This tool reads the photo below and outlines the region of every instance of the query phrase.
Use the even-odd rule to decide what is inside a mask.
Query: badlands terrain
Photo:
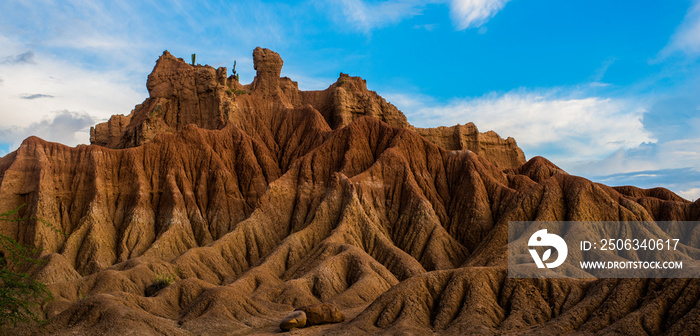
[[[56,298],[44,306],[46,326],[9,328],[7,334],[93,335],[217,335],[280,334],[279,322],[296,308],[322,303],[334,304],[345,317],[342,323],[316,325],[290,331],[293,335],[554,334],[700,334],[700,279],[519,279],[507,277],[508,221],[700,221],[700,201],[690,202],[663,188],[610,187],[570,175],[542,156],[527,160],[513,138],[504,139],[492,131],[481,133],[473,123],[428,129],[411,126],[400,110],[369,89],[363,79],[343,74],[324,91],[299,91],[296,81],[280,76],[283,62],[278,53],[258,47],[253,53],[256,75],[252,84],[241,84],[223,68],[191,65],[165,51],[146,80],[150,96],[127,115],[116,115],[91,129],[91,145],[71,147],[30,136],[17,150],[0,159],[0,212],[22,206],[19,216],[52,222],[63,234],[35,220],[0,223],[0,232],[42,249],[45,264],[34,270],[34,277],[48,285]],[[700,240],[700,228],[682,232],[687,242]],[[166,278],[165,285],[153,287],[155,280]]]

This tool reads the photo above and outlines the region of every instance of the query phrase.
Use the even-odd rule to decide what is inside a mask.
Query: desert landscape
[[[33,278],[47,285],[55,298],[41,307],[45,325],[4,326],[5,334],[88,335],[238,335],[283,333],[279,323],[295,309],[307,307],[308,326],[291,329],[293,335],[635,334],[700,335],[700,279],[516,279],[507,277],[508,221],[700,221],[700,199],[692,203],[663,188],[610,187],[568,174],[542,156],[527,160],[513,138],[504,139],[492,131],[481,133],[473,123],[437,128],[414,128],[399,109],[369,89],[363,79],[343,74],[324,91],[301,91],[292,79],[280,76],[283,60],[276,52],[258,47],[252,52],[256,74],[252,84],[241,84],[223,68],[189,64],[166,51],[161,55],[147,81],[149,97],[127,115],[117,115],[91,129],[91,145],[67,146],[30,136],[17,150],[0,158],[0,212],[20,208],[18,216],[29,220],[0,223],[0,231],[23,244],[40,248],[44,263],[31,269]],[[698,241],[700,227],[686,233],[689,240]]]

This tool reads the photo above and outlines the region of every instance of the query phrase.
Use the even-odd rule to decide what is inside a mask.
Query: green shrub
[[[230,88],[225,92],[230,96],[240,95],[247,94],[251,94],[247,91],[243,90],[235,90]]]
[[[15,325],[19,323],[31,322],[44,323],[42,317],[37,314],[43,304],[53,298],[52,294],[43,283],[35,280],[27,273],[32,266],[42,264],[46,262],[37,258],[40,253],[39,248],[24,246],[11,237],[0,234],[0,326]],[[26,219],[13,219],[20,208],[0,214],[0,221],[18,222]],[[61,232],[52,226],[49,226],[55,230]]]
[[[149,297],[153,296],[163,289],[175,282],[175,276],[172,274],[156,273],[153,283],[147,287],[146,286],[145,292],[145,296]]]
[[[149,116],[159,115],[162,114],[163,110],[162,106],[160,105],[156,105],[154,109],[155,110],[153,110],[149,112]]]
[[[167,285],[174,283],[175,279],[175,278],[173,274],[156,274],[155,278],[154,279],[154,283],[161,283]]]

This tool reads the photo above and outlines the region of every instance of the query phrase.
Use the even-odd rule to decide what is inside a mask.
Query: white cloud
[[[700,138],[693,138],[656,143],[648,143],[632,148],[619,150],[605,158],[588,162],[581,162],[572,165],[570,169],[573,173],[591,176],[599,176],[623,173],[629,173],[667,169],[689,168],[700,171]]]
[[[0,142],[16,144],[13,149],[28,135],[37,135],[44,138],[49,130],[37,128],[37,121],[42,120],[39,124],[60,117],[64,111],[78,111],[73,113],[86,114],[93,120],[104,120],[114,114],[128,114],[135,105],[141,102],[147,95],[142,83],[135,83],[121,71],[102,71],[85,69],[76,64],[39,51],[27,51],[29,47],[5,36],[0,35],[0,44],[4,47],[0,54],[0,59],[13,61],[0,63],[0,73],[3,79],[2,88],[0,92],[0,128],[5,134]],[[83,140],[76,142],[72,135],[68,137],[62,135],[52,140],[61,140],[66,139],[66,143],[72,144],[88,142],[88,134],[82,133]],[[36,133],[28,133],[20,130],[36,130]],[[57,121],[66,121],[64,117]],[[69,126],[68,132],[74,132]],[[13,60],[26,60],[19,62]]]
[[[644,129],[641,119],[646,109],[626,100],[595,97],[574,98],[558,97],[554,92],[510,92],[502,95],[492,94],[482,97],[457,100],[444,104],[436,103],[425,97],[401,95],[386,95],[388,99],[404,111],[411,122],[420,127],[448,126],[460,123],[474,122],[481,131],[493,130],[503,137],[514,137],[527,156],[543,155],[564,166],[575,160],[586,160],[601,159],[621,148],[631,148],[645,142],[654,142],[651,134]]]
[[[337,13],[331,17],[337,21],[343,21],[351,25],[356,29],[367,33],[375,29],[397,23],[404,19],[421,14],[424,5],[435,1],[404,0],[394,1],[370,2],[359,0],[334,0],[336,1],[318,2],[321,6],[327,7],[330,13]]]
[[[654,162],[648,159],[653,155],[652,144],[644,144],[632,150],[625,151],[624,149],[619,149],[612,154],[605,158],[597,160],[581,160],[576,163],[572,163],[568,169],[569,173],[591,176],[602,176],[621,173],[631,173],[643,171],[652,171],[661,168]]]
[[[700,138],[689,138],[663,142],[658,142],[642,124],[646,109],[637,99],[617,99],[597,97],[564,97],[553,90],[549,92],[511,92],[504,94],[492,94],[477,98],[468,98],[441,104],[426,96],[399,94],[385,94],[386,99],[405,112],[410,122],[418,127],[448,126],[460,123],[474,122],[481,132],[493,130],[503,137],[513,136],[528,158],[537,155],[545,156],[571,174],[585,177],[609,185],[633,185],[643,188],[664,187],[689,200],[700,198]]]
[[[653,143],[645,143],[633,148],[619,150],[604,159],[569,164],[565,169],[570,173],[587,177],[595,181],[611,185],[632,185],[644,188],[663,187],[670,189],[682,197],[690,200],[694,200],[700,197],[700,138],[685,139]]]
[[[617,173],[603,176],[587,175],[582,175],[594,181],[612,186],[632,185],[641,188],[650,188],[661,187],[666,188],[674,192],[680,196],[692,201],[697,199],[700,195],[700,171],[691,167],[685,167],[683,168],[667,168],[661,169],[636,171],[625,173]],[[646,158],[650,161],[658,160],[658,156],[650,155]],[[675,165],[671,161],[670,166]],[[573,173],[577,176],[582,174]]]
[[[23,140],[30,136],[34,135],[48,141],[57,142],[71,146],[83,143],[87,143],[89,138],[89,127],[95,124],[95,118],[86,113],[73,112],[64,110],[52,113],[43,118],[41,121],[32,123],[25,127],[21,127],[15,126],[4,129],[0,129],[0,143],[10,143],[9,149],[13,150],[17,149]]]
[[[698,199],[699,197],[700,199],[700,187],[696,188],[692,188],[685,190],[679,191],[678,194],[686,199],[693,201]]]
[[[695,4],[690,8],[683,21],[672,36],[669,42],[659,54],[659,58],[664,58],[679,52],[689,56],[696,56],[700,55],[700,1],[695,1]]]
[[[506,4],[509,0],[451,0],[450,5],[450,13],[453,23],[458,31],[470,28],[476,28],[481,26],[497,14]]]
[[[367,33],[375,29],[398,23],[405,19],[420,15],[426,5],[437,3],[448,3],[453,24],[457,30],[480,27],[498,13],[509,0],[406,0],[377,2],[361,0],[335,0],[333,1],[316,1],[318,5],[325,8],[337,22],[349,24],[355,29]],[[421,24],[413,27],[431,31],[436,24]],[[486,30],[483,26],[479,33],[485,34]]]

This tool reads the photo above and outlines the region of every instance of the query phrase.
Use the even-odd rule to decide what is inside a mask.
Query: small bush
[[[43,304],[53,298],[52,294],[43,283],[35,280],[27,273],[33,265],[39,265],[46,262],[37,258],[40,253],[39,248],[24,246],[11,237],[0,234],[0,327],[12,324],[31,322],[44,323],[42,317],[37,314]],[[19,208],[15,210],[0,214],[0,220],[4,221],[17,222],[26,219],[13,219],[14,215],[18,212]]]
[[[168,285],[174,283],[175,279],[174,275],[170,274],[156,274],[154,281],[154,283],[162,283]]]
[[[157,104],[153,110],[149,112],[149,116],[159,115],[162,114],[163,110],[162,106]]]
[[[153,296],[163,289],[175,282],[175,276],[171,274],[163,274],[157,273],[152,284],[148,286],[145,290],[145,296],[149,297]]]

